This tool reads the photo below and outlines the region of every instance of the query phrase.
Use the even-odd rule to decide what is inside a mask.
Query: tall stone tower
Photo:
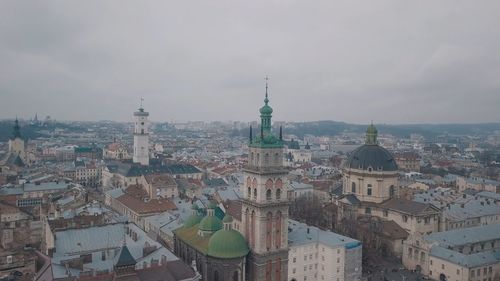
[[[289,204],[287,196],[286,179],[287,172],[283,166],[283,145],[281,127],[279,137],[272,134],[271,119],[273,110],[268,104],[268,87],[266,82],[265,105],[260,109],[261,125],[260,131],[254,138],[250,127],[249,152],[248,166],[244,169],[244,181],[241,187],[242,200],[242,233],[246,238],[249,244],[251,252],[247,261],[247,280],[254,281],[287,281],[288,248],[287,239],[288,229],[287,225]]]
[[[141,99],[141,105],[138,111],[134,112],[134,140],[133,163],[139,163],[142,165],[149,165],[149,140],[148,123],[148,119],[149,113],[144,111]]]
[[[26,162],[26,143],[22,136],[20,132],[20,128],[18,119],[16,117],[15,122],[15,124],[14,124],[12,137],[9,140],[9,152],[12,153],[17,154],[25,164]]]

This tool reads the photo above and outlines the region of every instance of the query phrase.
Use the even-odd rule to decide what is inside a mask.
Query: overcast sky
[[[274,110],[274,120],[300,121],[331,120],[361,123],[432,123],[500,121],[500,1],[315,1],[311,0],[261,1],[216,0],[194,1],[28,1],[0,1],[0,118],[40,116],[50,115],[59,120],[106,120],[129,121],[142,96],[153,121],[216,120],[258,120],[258,107],[264,103],[264,75],[270,75],[270,103]]]

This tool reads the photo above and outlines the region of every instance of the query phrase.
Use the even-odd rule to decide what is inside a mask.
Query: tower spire
[[[249,140],[250,143],[252,143],[253,136],[252,133],[252,125],[250,125]]]
[[[264,101],[266,105],[267,105],[269,101],[268,96],[268,85],[269,77],[266,75],[264,79],[266,80],[265,93],[265,99]]]

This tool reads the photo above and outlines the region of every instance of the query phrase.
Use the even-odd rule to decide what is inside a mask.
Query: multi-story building
[[[362,270],[361,258],[362,256],[362,246],[360,241],[331,232],[322,230],[293,220],[289,220],[289,230],[288,237],[289,241],[288,280],[294,281],[309,280],[325,280],[354,281],[361,280]]]
[[[462,193],[449,188],[435,188],[414,195],[414,201],[425,203],[430,203],[441,209],[441,213],[439,221],[439,231],[444,231],[462,228],[474,227],[476,226],[500,223],[500,205],[490,196],[480,196],[487,194],[489,195],[493,193],[484,192],[473,195]]]
[[[403,248],[403,263],[406,268],[419,271],[424,275],[435,280],[461,280],[459,281],[496,280],[500,275],[500,224],[495,224],[447,231],[423,235],[419,233],[411,234],[404,243]]]
[[[411,172],[419,172],[420,170],[420,162],[421,158],[418,153],[412,151],[408,151],[406,152],[402,152],[396,153],[394,154],[394,158],[400,170]]]
[[[74,178],[76,182],[84,186],[91,187],[100,187],[102,184],[102,172],[103,168],[102,164],[98,163],[95,161],[88,161],[77,160],[75,163],[75,176]]]
[[[500,182],[498,181],[481,178],[475,177],[468,178],[462,177],[457,177],[456,182],[457,188],[458,186],[459,191],[463,191],[467,189],[471,189],[479,191],[488,191],[494,193],[500,193]]]

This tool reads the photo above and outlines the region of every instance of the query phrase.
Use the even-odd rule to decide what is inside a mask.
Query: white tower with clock
[[[144,111],[142,104],[142,98],[141,101],[141,105],[138,111],[134,112],[134,137],[133,160],[134,163],[139,163],[142,165],[149,165],[149,140],[148,123],[148,119],[149,113]]]

